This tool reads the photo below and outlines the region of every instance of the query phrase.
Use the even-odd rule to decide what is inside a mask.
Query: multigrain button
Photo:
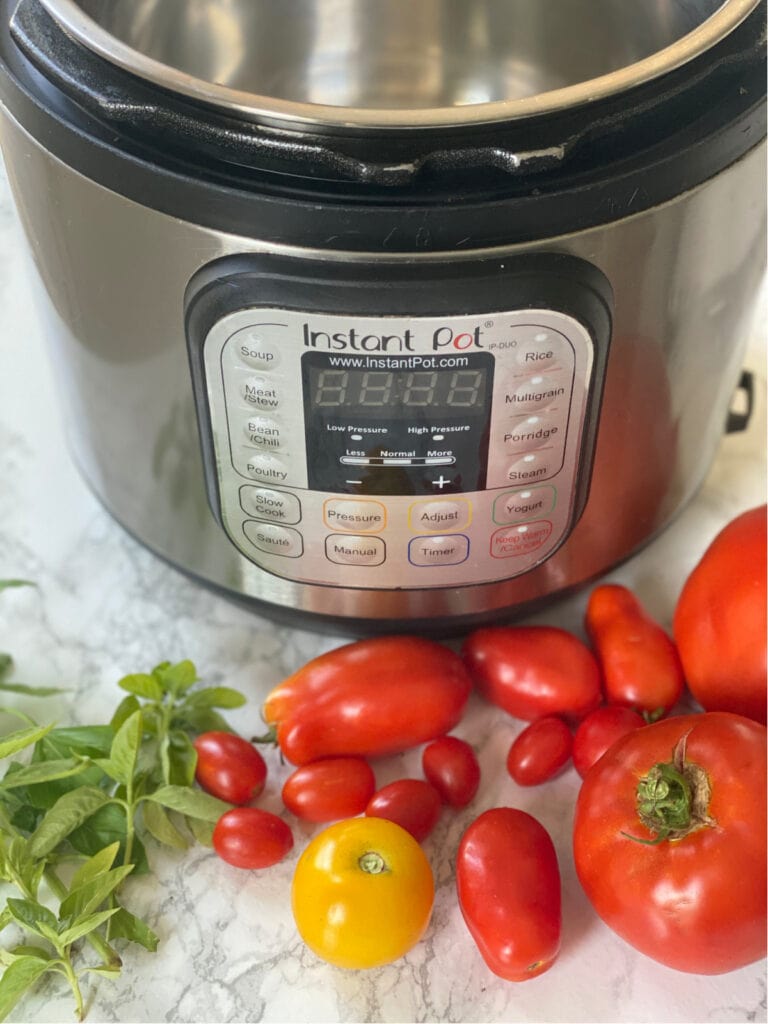
[[[551,521],[543,520],[521,525],[507,527],[496,531],[491,535],[490,553],[493,558],[500,559],[517,557],[530,554],[543,546],[550,538],[553,527]]]
[[[385,543],[381,538],[366,536],[345,535],[332,535],[326,538],[325,545],[326,558],[330,561],[339,564],[349,565],[370,566],[380,565],[385,561],[386,553]]]
[[[249,485],[243,485],[240,489],[240,504],[243,511],[257,518],[278,523],[295,524],[301,520],[301,508],[299,500],[295,495],[267,487],[261,487]]]
[[[434,501],[414,502],[409,509],[409,523],[411,530],[421,533],[426,531],[438,533],[443,533],[455,531],[465,528],[469,524],[471,517],[471,507],[468,501],[462,500],[452,501]]]
[[[342,499],[329,499],[324,502],[323,511],[324,522],[332,530],[354,533],[376,533],[382,530],[386,524],[386,510],[384,505],[375,501],[363,500],[353,501]]]
[[[525,379],[511,379],[504,395],[505,409],[514,412],[530,412],[555,406],[568,400],[567,379],[560,373],[539,373]]]
[[[283,430],[281,424],[271,416],[250,416],[245,419],[243,426],[246,441],[249,445],[262,450],[271,451],[280,449],[283,445]]]
[[[281,403],[281,394],[279,388],[266,377],[258,376],[249,376],[242,379],[239,384],[239,395],[245,404],[256,409],[267,412],[277,410]]]
[[[469,552],[469,538],[461,533],[444,536],[429,536],[417,537],[410,541],[408,549],[408,557],[412,565],[421,567],[459,564],[467,559]]]
[[[500,495],[495,499],[493,507],[493,521],[500,524],[511,523],[547,514],[552,511],[555,503],[555,488],[548,485],[507,492]]]
[[[253,326],[241,329],[230,338],[229,342],[240,361],[246,365],[262,370],[272,371],[280,364],[280,347],[267,332],[267,325],[265,327]]]
[[[270,554],[294,558],[300,557],[303,553],[303,539],[301,534],[296,530],[289,527],[280,526],[270,523],[265,523],[248,520],[243,523],[243,530],[246,537],[257,549]]]

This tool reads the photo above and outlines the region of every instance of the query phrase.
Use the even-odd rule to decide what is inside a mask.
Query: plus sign
[[[442,473],[436,480],[433,480],[433,484],[441,489],[446,485],[451,482],[449,479],[443,477]]]

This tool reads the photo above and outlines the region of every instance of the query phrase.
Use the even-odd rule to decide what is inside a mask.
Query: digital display
[[[475,412],[484,406],[487,389],[487,368],[439,370],[402,370],[392,371],[357,369],[341,369],[311,365],[308,378],[310,406],[315,409],[347,413],[353,410],[361,414],[372,414],[386,409],[387,419],[410,416],[417,409],[431,409],[443,415],[460,415]]]

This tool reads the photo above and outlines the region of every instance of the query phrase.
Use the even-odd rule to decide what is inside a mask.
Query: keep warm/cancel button
[[[553,527],[551,522],[547,520],[541,520],[523,524],[507,527],[494,532],[491,537],[490,552],[493,558],[507,558],[530,554],[542,547],[550,538]]]

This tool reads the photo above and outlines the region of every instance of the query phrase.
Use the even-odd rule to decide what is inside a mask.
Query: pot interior
[[[373,110],[425,110],[521,100],[611,74],[647,58],[695,30],[727,3],[722,0],[76,0],[77,6],[107,32],[138,53],[204,83],[287,102]]]

